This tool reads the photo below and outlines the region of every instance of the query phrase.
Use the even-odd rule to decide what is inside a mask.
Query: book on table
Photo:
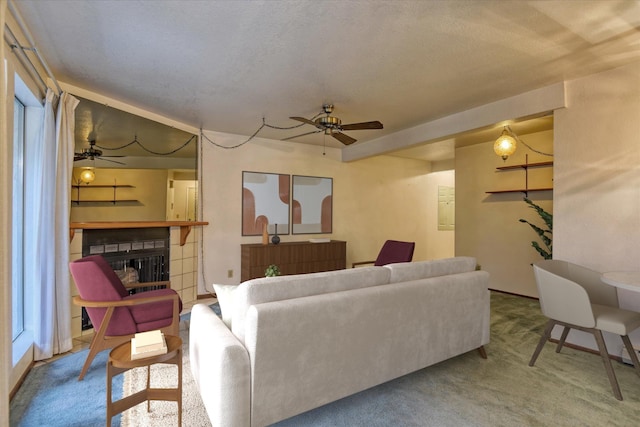
[[[159,330],[150,331],[141,333],[136,333],[134,337],[131,341],[131,359],[133,360],[167,353],[166,341],[163,333]]]

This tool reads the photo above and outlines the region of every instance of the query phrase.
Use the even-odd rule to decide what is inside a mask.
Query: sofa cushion
[[[443,259],[391,264],[383,267],[390,270],[390,283],[395,283],[415,280],[432,277],[436,277],[467,272],[474,271],[476,267],[476,259],[473,257],[455,257]]]
[[[244,333],[246,312],[250,306],[257,304],[310,296],[380,285],[389,284],[390,270],[380,267],[364,267],[356,269],[349,269],[315,273],[252,279],[240,284],[234,294],[234,306],[232,318],[232,332],[244,343]]]
[[[220,308],[223,321],[228,328],[231,329],[232,321],[232,315],[235,303],[235,299],[234,295],[239,285],[233,285],[213,284],[214,291],[216,295]]]

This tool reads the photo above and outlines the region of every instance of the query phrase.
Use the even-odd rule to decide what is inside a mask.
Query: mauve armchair
[[[359,265],[370,264],[374,264],[374,266],[381,266],[393,263],[408,262],[412,261],[415,246],[415,242],[408,242],[392,240],[387,240],[381,249],[375,261],[366,261],[356,262],[352,264],[352,268]]]
[[[159,329],[165,334],[178,336],[179,332],[179,314],[182,309],[182,302],[178,294],[170,288],[170,282],[149,282],[130,284],[125,287],[107,261],[100,254],[83,258],[69,263],[71,273],[80,295],[73,298],[74,304],[85,307],[94,328],[94,334],[88,354],[79,376],[79,380],[83,379],[96,354],[106,349],[110,349],[131,339],[136,333]],[[129,294],[129,289],[156,286],[166,286],[167,288]]]

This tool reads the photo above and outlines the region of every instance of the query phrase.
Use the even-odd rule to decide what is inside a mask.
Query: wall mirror
[[[277,225],[277,234],[289,234],[289,211],[290,189],[290,175],[244,171],[243,176],[242,201],[242,236],[262,235],[265,223],[269,234],[275,234]]]
[[[301,176],[293,175],[292,225],[292,234],[300,234],[332,233],[332,178]]]
[[[74,162],[71,215],[71,222],[112,221],[136,221],[197,220],[197,155],[198,139],[196,135],[169,125],[162,123],[88,99],[75,95],[80,101],[75,111],[75,138]],[[79,177],[84,170],[90,170],[94,173],[91,182],[80,181]]]

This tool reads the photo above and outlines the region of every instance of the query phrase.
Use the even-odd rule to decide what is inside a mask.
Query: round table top
[[[180,337],[169,335],[165,335],[165,339],[167,346],[167,353],[131,360],[131,342],[130,340],[114,348],[109,354],[109,361],[115,366],[121,368],[131,368],[152,365],[150,364],[160,363],[172,359],[182,347],[182,341]]]
[[[640,271],[619,271],[617,272],[607,272],[602,274],[602,281],[608,284],[619,288],[633,291],[640,292]]]

